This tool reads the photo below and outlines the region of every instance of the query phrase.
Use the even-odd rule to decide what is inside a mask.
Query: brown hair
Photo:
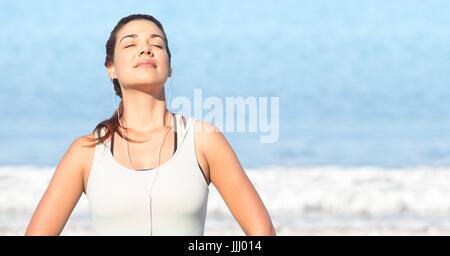
[[[116,37],[117,33],[123,26],[131,21],[136,20],[147,20],[153,22],[162,32],[165,39],[165,44],[169,60],[169,68],[171,61],[171,54],[168,45],[168,41],[162,25],[157,19],[150,15],[142,14],[133,14],[123,18],[119,21],[111,32],[109,37],[106,43],[106,55],[104,65],[107,67],[113,63],[114,57],[114,52],[117,38]],[[122,94],[120,85],[118,79],[113,79],[112,81],[116,95],[120,97],[121,99],[118,109],[118,111],[114,111],[113,115],[110,118],[103,121],[98,124],[93,131],[95,135],[95,145],[102,143],[117,131],[120,136],[130,141],[133,141],[126,137],[117,129],[119,125],[118,118],[122,115],[123,111]],[[102,134],[102,129],[105,129],[105,133]]]

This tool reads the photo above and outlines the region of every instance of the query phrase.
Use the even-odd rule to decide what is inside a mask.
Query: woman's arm
[[[70,215],[84,190],[83,174],[86,161],[91,158],[90,154],[93,154],[93,149],[89,149],[87,146],[89,142],[86,137],[80,137],[73,142],[61,160],[57,167],[46,191],[40,201],[32,217],[24,235],[59,235],[62,231]]]
[[[242,167],[234,151],[222,133],[214,126],[205,122],[199,122],[196,126],[196,135],[202,149],[201,151],[208,163],[210,179],[221,195],[235,219],[236,219],[246,235],[276,235],[276,233],[268,213],[261,199]]]

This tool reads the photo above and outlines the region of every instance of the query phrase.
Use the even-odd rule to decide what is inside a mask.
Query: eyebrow
[[[124,36],[119,42],[120,45],[121,41],[125,39],[126,38],[130,37],[131,38],[135,38],[139,36],[136,34],[131,34]],[[164,42],[165,40],[166,39],[162,36],[158,34],[151,34],[150,37],[153,38],[158,37],[162,39]]]

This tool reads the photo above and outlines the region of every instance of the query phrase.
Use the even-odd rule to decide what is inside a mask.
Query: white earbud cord
[[[163,129],[161,133],[160,140],[158,148],[157,164],[153,171],[155,174],[150,190],[146,185],[145,189],[149,195],[149,203],[150,223],[150,234],[152,237],[153,233],[153,219],[152,202],[152,198],[154,186],[159,174],[159,170],[160,164],[162,147],[163,145],[168,132],[167,125],[165,121],[164,120],[164,125]],[[129,149],[129,143],[127,140],[127,152],[130,164],[134,170],[137,170],[132,163],[132,161]],[[147,226],[145,226],[145,234],[149,233],[147,232]],[[126,136],[129,138],[128,134],[126,132]],[[165,117],[166,115],[166,110],[164,115]]]
[[[164,116],[164,126],[161,135],[159,146],[157,161],[157,165],[155,168],[154,172],[156,172],[153,181],[150,191],[149,191],[147,186],[144,187],[149,195],[149,200],[150,222],[150,235],[153,236],[153,223],[152,198],[154,186],[155,183],[159,174],[160,161],[160,157],[163,145],[168,132],[167,128],[166,117],[167,109],[165,109]],[[118,107],[114,99],[114,91],[112,94],[112,100],[113,104],[115,107],[119,126],[121,127]],[[129,151],[129,144],[127,140],[127,152],[129,160],[130,163],[134,171],[136,169],[133,164],[131,158]],[[171,89],[170,87],[169,97],[171,100]],[[145,234],[147,234],[147,227],[145,224]],[[126,134],[127,138],[129,138],[127,131]],[[170,109],[170,99],[169,101],[169,111]],[[125,122],[126,127],[127,127],[126,120],[124,120]],[[173,118],[169,120],[173,122]],[[162,135],[165,130],[164,136],[162,136]],[[171,78],[171,82],[172,84],[172,80]],[[171,116],[173,115],[168,115]]]
[[[146,188],[147,192],[149,193],[150,221],[150,236],[153,236],[153,219],[152,202],[152,198],[154,186],[159,174],[160,160],[160,155],[165,139],[167,135],[167,127],[165,123],[163,130],[164,131],[166,131],[160,141],[158,153],[158,157],[157,166],[154,171],[156,172],[155,175],[155,179],[154,177],[152,185],[149,192],[148,190],[147,186]],[[144,232],[147,233],[147,232],[148,231]]]
[[[158,153],[158,161],[157,166],[155,171],[156,171],[155,177],[153,180],[153,181],[151,188],[149,193],[147,186],[146,189],[149,194],[150,220],[150,236],[153,236],[153,223],[152,198],[154,186],[159,174],[160,158],[160,153],[166,137],[167,135],[167,131],[164,136],[162,138],[160,142],[160,145]],[[169,91],[169,99],[171,99],[171,88]],[[169,114],[170,112],[170,100],[168,101],[169,103]],[[166,122],[164,125],[164,130],[166,130]],[[145,234],[147,234],[147,230],[145,227]],[[173,117],[171,121],[172,123],[173,121]],[[171,81],[172,83],[172,78]]]

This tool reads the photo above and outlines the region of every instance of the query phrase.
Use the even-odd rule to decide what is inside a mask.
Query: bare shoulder
[[[69,147],[65,155],[70,158],[73,163],[81,167],[84,173],[84,170],[89,170],[92,160],[95,148],[95,138],[94,134],[86,134],[75,138]]]
[[[234,151],[226,138],[219,128],[212,124],[208,122],[200,120],[196,120],[195,125],[195,133],[196,141],[203,156],[207,159],[208,165],[210,165],[213,160],[215,163],[218,157],[224,157],[226,153],[234,154]]]
[[[197,143],[201,146],[202,149],[207,148],[215,144],[220,143],[226,141],[226,140],[219,128],[218,128],[214,125],[208,122],[201,120],[196,120],[194,126],[194,130],[196,138]]]
[[[229,185],[230,183],[239,183],[246,179],[244,171],[236,154],[233,148],[219,128],[207,122],[203,121],[197,120],[195,124],[196,142],[198,143],[200,154],[207,167],[210,180],[217,188],[222,188]]]
[[[214,125],[206,121],[202,120],[195,119],[195,128],[197,133],[197,131],[206,132],[220,132],[220,129],[218,128]]]
[[[88,153],[94,150],[95,146],[95,138],[94,134],[88,134],[75,138],[70,146],[69,150],[75,151],[75,152],[79,154]]]
[[[64,164],[66,170],[72,169],[73,171],[77,170],[78,175],[81,175],[83,182],[83,187],[84,191],[86,190],[87,180],[89,176],[94,156],[95,146],[95,136],[92,132],[91,134],[82,135],[74,139],[62,161],[60,162]]]

